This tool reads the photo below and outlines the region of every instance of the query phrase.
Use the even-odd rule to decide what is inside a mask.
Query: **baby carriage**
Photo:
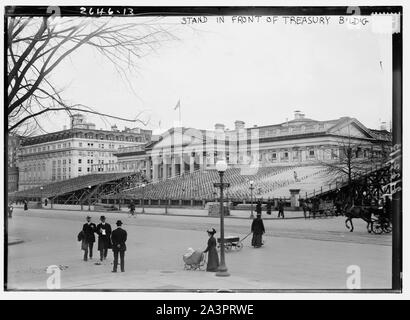
[[[202,268],[205,266],[206,262],[205,254],[202,251],[194,250],[191,248],[189,248],[186,254],[183,255],[183,260],[185,264],[184,267],[185,270],[203,270]]]

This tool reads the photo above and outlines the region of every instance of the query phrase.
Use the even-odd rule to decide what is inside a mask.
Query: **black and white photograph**
[[[86,6],[4,6],[4,151],[4,248],[4,287],[6,291],[65,291],[69,292],[108,291],[187,293],[363,292],[400,293],[402,286],[402,6],[332,7],[200,7]]]

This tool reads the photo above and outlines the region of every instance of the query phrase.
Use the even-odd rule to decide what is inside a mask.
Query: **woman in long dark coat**
[[[265,232],[265,230],[262,218],[261,219],[261,214],[257,214],[257,216],[253,221],[251,227],[251,231],[253,232],[252,243],[251,241],[252,246],[256,248],[260,248],[262,245],[262,236]]]
[[[208,258],[207,267],[206,271],[215,272],[216,272],[219,266],[219,259],[216,247],[217,244],[214,235],[217,231],[213,228],[207,231],[209,237],[206,250],[205,249],[204,253],[208,253]]]

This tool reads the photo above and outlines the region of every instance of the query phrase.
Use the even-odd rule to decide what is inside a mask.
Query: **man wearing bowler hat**
[[[112,272],[117,272],[118,262],[118,256],[120,256],[120,260],[121,272],[124,272],[125,263],[124,260],[126,248],[127,233],[122,227],[122,223],[119,219],[116,223],[117,227],[112,233],[111,237],[112,243],[112,247],[114,258],[114,264]]]
[[[106,219],[105,216],[101,216],[100,219],[101,223],[98,224],[97,227],[96,233],[98,234],[98,249],[100,252],[100,261],[102,261],[107,258],[108,249],[110,248],[111,244],[111,228],[110,224],[106,223]]]
[[[95,239],[96,225],[92,222],[91,221],[91,217],[87,215],[86,220],[87,222],[84,224],[82,229],[84,237],[84,261],[87,261],[87,256],[89,252],[89,258],[92,259],[93,255],[93,247],[95,240]]]

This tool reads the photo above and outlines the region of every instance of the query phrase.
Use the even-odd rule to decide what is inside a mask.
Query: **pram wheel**
[[[241,241],[236,244],[236,248],[239,250],[243,248],[243,244]]]

